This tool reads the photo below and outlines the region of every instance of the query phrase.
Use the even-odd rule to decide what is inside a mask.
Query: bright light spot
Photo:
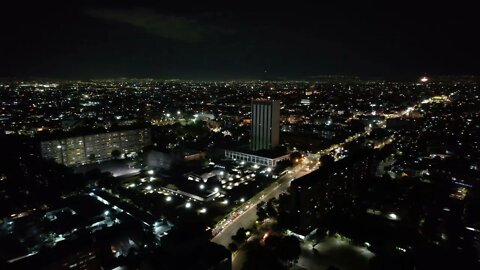
[[[272,170],[271,166],[270,168],[269,166],[266,170],[267,172],[271,172]]]
[[[147,190],[151,190],[152,189],[152,185],[151,187],[150,185],[145,188]]]
[[[245,165],[245,161],[243,161],[239,164],[244,165]]]
[[[166,117],[170,117],[171,116],[169,112],[168,114],[167,112]]]
[[[222,171],[221,170],[219,174],[222,176],[224,175],[224,172]]]
[[[477,231],[480,231],[472,227],[466,227],[467,230],[479,232]]]
[[[57,148],[60,149],[63,147],[61,145],[57,145]]]
[[[215,187],[214,190],[214,192],[219,192],[219,188],[217,187]]]
[[[177,115],[180,115],[182,113],[179,111],[177,111]]]
[[[243,198],[241,198],[240,201],[240,202],[244,203],[242,202],[245,202],[245,199]]]
[[[419,80],[422,82],[427,82],[429,79],[428,78],[424,76],[425,77],[423,77]]]
[[[110,213],[107,209],[104,213],[105,216],[109,215]]]
[[[203,208],[198,211],[201,213],[206,213],[207,211],[207,209],[205,208]]]
[[[250,231],[246,231],[245,234],[247,236],[248,236],[252,233]]]
[[[370,243],[366,242],[365,241],[365,246],[368,247],[372,246],[371,245]]]
[[[388,213],[388,218],[393,220],[397,220],[398,218],[398,216],[394,213],[390,213],[389,215]]]
[[[205,188],[204,184],[200,184],[199,188],[202,190]]]
[[[153,175],[154,173],[154,171],[153,170],[149,170],[147,173],[150,175]]]
[[[166,199],[167,203],[168,202],[172,201],[172,197],[171,196],[167,196]]]
[[[185,205],[185,207],[188,208],[186,209],[191,208],[192,204],[189,202],[188,201]]]
[[[226,198],[222,203],[222,204],[227,205],[229,202]]]

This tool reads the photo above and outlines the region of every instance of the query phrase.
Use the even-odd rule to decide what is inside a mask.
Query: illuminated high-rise
[[[279,101],[260,99],[252,100],[252,110],[251,114],[252,118],[251,137],[250,148],[254,151],[275,148],[279,143],[279,134],[280,130],[279,126],[280,114],[280,105]]]

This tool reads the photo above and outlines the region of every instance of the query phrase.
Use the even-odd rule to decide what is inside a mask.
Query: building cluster
[[[35,264],[53,268],[136,267],[142,263],[169,268],[187,269],[196,263],[206,269],[220,269],[231,264],[230,253],[209,242],[212,237],[220,234],[256,203],[252,198],[275,184],[275,192],[288,191],[280,197],[275,216],[279,227],[313,241],[327,235],[338,235],[373,252],[378,269],[428,269],[429,259],[445,254],[467,263],[479,263],[480,220],[477,214],[480,210],[480,135],[478,82],[471,80],[446,80],[410,82],[361,81],[357,78],[324,78],[316,82],[298,81],[252,81],[206,82],[170,80],[123,80],[46,82],[0,81],[0,141],[7,157],[0,164],[0,197],[9,210],[1,209],[0,236],[2,247],[0,268]],[[127,166],[132,174],[113,173],[109,166]],[[451,263],[445,256],[439,263]],[[47,260],[56,256],[54,265]]]
[[[377,255],[372,264],[373,269],[419,269],[440,268],[446,265],[456,265],[459,260],[467,267],[478,265],[480,257],[480,218],[473,213],[479,209],[480,174],[478,168],[479,159],[478,142],[480,128],[477,93],[478,85],[472,85],[468,88],[450,88],[448,93],[423,98],[396,113],[376,115],[369,135],[344,146],[344,157],[334,159],[335,153],[330,152],[331,159],[321,159],[322,166],[317,171],[292,182],[288,194],[284,195],[278,220],[287,228],[305,237],[320,237],[336,233],[353,244],[365,247]]]

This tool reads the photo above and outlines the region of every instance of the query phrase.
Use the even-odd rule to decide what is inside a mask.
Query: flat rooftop
[[[244,146],[234,147],[236,148],[226,149],[226,150],[239,152],[252,155],[268,158],[272,159],[283,156],[288,154],[286,147],[284,147],[280,146],[273,149],[267,149],[254,151],[250,150],[249,146],[247,145],[242,145]]]

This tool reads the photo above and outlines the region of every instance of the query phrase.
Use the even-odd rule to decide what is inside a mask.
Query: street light
[[[185,208],[189,209],[190,207],[191,209],[192,204],[189,202],[188,201],[185,205]]]
[[[168,202],[172,201],[172,197],[171,196],[167,196],[166,199],[167,203]]]
[[[200,184],[199,188],[202,190],[205,188],[204,184]]]

